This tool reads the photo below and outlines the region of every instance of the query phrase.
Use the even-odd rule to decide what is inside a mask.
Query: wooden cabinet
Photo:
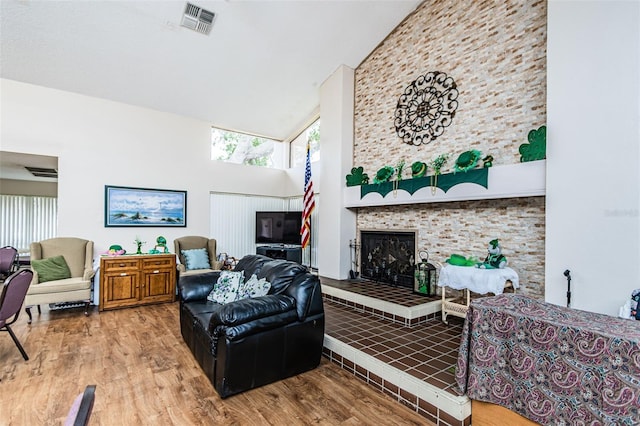
[[[154,303],[171,302],[175,300],[176,267],[176,258],[174,254],[155,254],[153,255],[126,255],[115,257],[102,257],[100,263],[100,310],[128,307]]]

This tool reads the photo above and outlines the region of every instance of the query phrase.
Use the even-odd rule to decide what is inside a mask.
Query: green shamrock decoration
[[[351,169],[351,174],[346,175],[346,182],[347,186],[356,186],[369,183],[369,179],[368,174],[363,172],[363,167],[355,167]]]
[[[540,160],[546,158],[546,126],[543,125],[536,130],[531,130],[528,134],[528,143],[522,144],[519,148],[519,152],[521,155],[521,162],[526,162]]]

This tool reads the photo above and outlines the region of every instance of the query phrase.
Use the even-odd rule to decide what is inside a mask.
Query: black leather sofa
[[[320,364],[324,335],[324,312],[319,278],[307,272],[303,266],[287,260],[274,260],[262,255],[247,255],[239,261],[234,270],[243,272],[247,281],[253,273],[271,283],[271,288],[266,296],[239,300],[223,305],[206,300],[218,277],[196,275],[182,277],[179,283],[181,335],[218,393],[223,398],[316,368]]]

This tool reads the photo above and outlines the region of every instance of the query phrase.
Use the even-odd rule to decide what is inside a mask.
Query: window
[[[15,247],[21,252],[29,252],[31,242],[39,241],[55,237],[57,233],[57,198],[53,197],[9,195],[0,195],[0,247],[8,245]]]
[[[306,159],[306,145],[308,141],[310,145],[310,151],[311,163],[320,160],[320,122],[319,118],[290,143],[290,167],[304,166]]]
[[[283,168],[283,144],[275,140],[214,128],[212,128],[211,141],[211,160],[217,160],[239,164],[252,165],[276,168]]]

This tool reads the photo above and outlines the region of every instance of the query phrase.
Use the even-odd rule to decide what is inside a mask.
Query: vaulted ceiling
[[[346,0],[250,1],[236,0],[214,1],[192,0],[193,4],[216,13],[210,33],[206,35],[181,26],[186,1],[99,1],[1,0],[0,5],[0,76],[5,78],[178,114],[210,122],[213,126],[271,137],[280,140],[286,139],[318,111],[319,89],[324,80],[342,64],[355,68],[406,17],[420,4],[421,0]]]

